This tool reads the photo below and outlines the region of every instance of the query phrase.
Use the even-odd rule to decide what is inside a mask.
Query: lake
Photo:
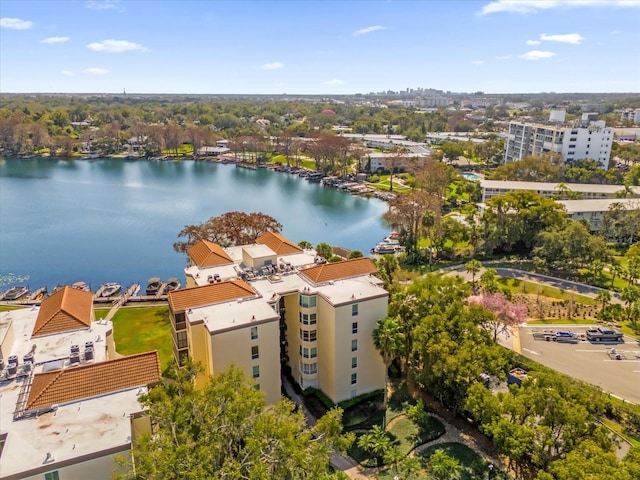
[[[85,280],[95,292],[102,283],[117,282],[126,286],[138,281],[144,287],[149,276],[160,276],[163,280],[175,276],[184,282],[185,254],[176,253],[171,246],[178,240],[177,234],[187,224],[198,224],[229,211],[262,212],[275,217],[283,226],[282,234],[296,243],[306,240],[315,245],[321,241],[366,253],[387,234],[388,230],[381,218],[387,207],[382,200],[357,197],[344,192],[310,183],[298,176],[264,169],[252,170],[210,162],[180,161],[126,161],[121,159],[67,160],[33,158],[0,160],[0,290],[5,290],[9,284],[19,284],[15,277],[23,277],[22,285],[35,289],[45,285],[50,290],[57,285]]]

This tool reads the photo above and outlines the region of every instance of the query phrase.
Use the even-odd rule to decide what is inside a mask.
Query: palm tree
[[[612,275],[611,284],[611,288],[614,288],[614,285],[616,276],[621,277],[623,276],[624,270],[623,266],[621,265],[616,261],[614,261],[611,265],[610,270]]]
[[[627,317],[627,321],[632,320],[633,324],[636,320],[634,315],[632,319],[632,316],[634,304],[640,299],[640,287],[634,286],[627,286],[622,289],[620,296],[620,299],[625,303],[625,307]]]
[[[458,460],[450,456],[443,449],[438,449],[429,457],[429,469],[433,476],[437,480],[458,480],[462,477],[463,467]]]
[[[391,363],[398,355],[401,351],[404,344],[404,335],[398,322],[393,318],[387,318],[379,320],[376,327],[373,332],[373,341],[376,348],[382,356],[385,367],[384,408],[385,412],[384,419],[384,424],[386,427],[386,412],[388,401],[388,390],[387,386],[388,380],[388,370]]]
[[[600,290],[597,295],[596,298],[597,301],[602,303],[601,310],[604,311],[606,307],[606,306],[611,300],[611,293],[607,290]]]
[[[388,456],[393,447],[391,440],[387,435],[384,429],[378,425],[374,425],[372,429],[367,433],[361,436],[358,440],[358,446],[364,450],[372,454],[378,461],[379,465],[383,459]]]
[[[465,264],[465,268],[466,272],[472,274],[472,288],[476,289],[475,288],[475,280],[476,274],[481,270],[482,266],[481,262],[475,259],[471,260]]]

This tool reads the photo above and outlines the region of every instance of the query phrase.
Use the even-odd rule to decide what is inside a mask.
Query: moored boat
[[[28,287],[21,286],[13,287],[6,291],[2,297],[2,300],[9,301],[13,301],[18,300],[26,295],[29,291]]]
[[[172,277],[167,280],[167,283],[165,289],[165,293],[179,289],[181,285],[179,281],[176,277]]]
[[[157,294],[159,290],[162,285],[161,279],[158,277],[151,277],[148,281],[146,289],[146,295],[153,296],[157,295]]]
[[[89,286],[86,282],[82,281],[80,281],[73,283],[71,286],[76,289],[89,292],[91,291]]]
[[[100,296],[103,297],[110,297],[117,294],[121,291],[122,287],[121,285],[113,282],[109,283],[107,283],[102,286]]]

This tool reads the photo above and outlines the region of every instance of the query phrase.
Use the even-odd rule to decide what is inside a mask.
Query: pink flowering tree
[[[502,334],[508,337],[512,328],[515,328],[525,322],[527,315],[527,307],[523,304],[510,302],[503,293],[487,293],[483,294],[470,296],[467,300],[469,304],[482,306],[494,316],[482,318],[481,325],[489,330],[493,335],[494,340],[497,340],[498,335]]]

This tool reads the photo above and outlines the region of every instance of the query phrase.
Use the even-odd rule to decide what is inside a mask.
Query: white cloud
[[[540,11],[561,8],[596,7],[610,7],[625,8],[640,7],[640,0],[496,0],[484,5],[479,13],[483,15],[502,12],[523,14],[536,13]]]
[[[623,32],[620,32],[622,31],[617,30],[613,30],[608,33],[611,35],[617,35]]]
[[[100,42],[93,42],[88,44],[87,47],[92,50],[100,52],[119,53],[130,51],[147,51],[147,48],[141,45],[136,43],[123,40],[104,40]]]
[[[60,73],[65,76],[73,76],[75,75],[73,71],[67,70],[62,70]]]
[[[483,65],[485,62],[482,60],[473,60],[471,63],[471,64],[476,65]]]
[[[512,57],[512,55],[499,55],[501,56],[496,56],[496,59],[499,60],[504,60],[511,59]]]
[[[31,21],[24,20],[19,18],[2,17],[0,20],[0,28],[7,28],[17,30],[23,30],[31,28],[33,25]]]
[[[584,39],[580,34],[576,33],[572,33],[570,34],[559,34],[555,35],[541,34],[539,38],[543,41],[548,41],[564,43],[576,44],[580,44]]]
[[[94,10],[110,10],[118,8],[118,0],[90,0],[86,2],[86,8]]]
[[[353,32],[353,36],[359,36],[371,33],[377,31],[381,30],[385,30],[388,28],[387,27],[376,25],[377,26],[372,26],[360,29]]]
[[[549,51],[532,50],[523,54],[519,57],[528,60],[538,60],[543,59],[550,58],[556,55],[556,53]]]
[[[280,69],[284,67],[284,64],[283,64],[279,62],[271,62],[273,63],[268,63],[261,66],[260,65],[260,69],[265,70],[275,70]]]
[[[341,80],[337,79],[334,79],[324,82],[325,85],[334,86],[338,85],[342,85],[344,82]]]
[[[532,46],[536,45],[540,45],[541,43],[541,41],[537,40],[528,40],[527,39],[526,44]]]
[[[84,70],[84,73],[96,75],[103,75],[109,73],[109,70],[102,68],[92,67],[94,68],[88,68]]]
[[[69,41],[71,39],[68,37],[49,37],[42,40],[41,39],[41,43],[49,44],[62,43]]]

